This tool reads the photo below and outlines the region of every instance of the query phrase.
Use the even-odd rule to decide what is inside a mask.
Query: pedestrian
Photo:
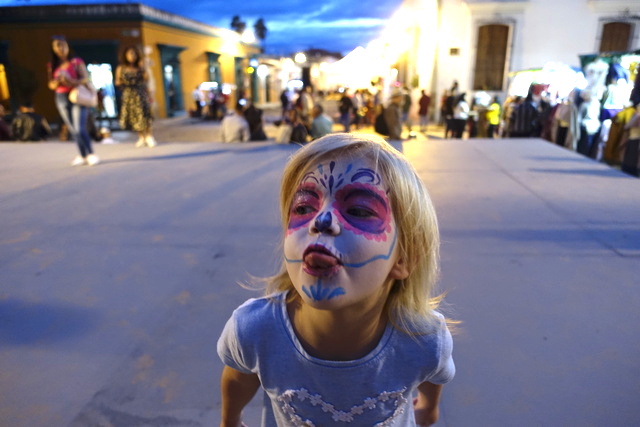
[[[263,425],[298,426],[329,426],[345,423],[356,426],[398,426],[431,425],[437,421],[439,398],[443,385],[453,378],[455,370],[452,354],[452,339],[443,316],[435,310],[439,299],[433,295],[438,268],[439,237],[434,207],[417,173],[403,155],[377,136],[339,133],[326,136],[298,150],[285,167],[280,192],[283,233],[284,263],[277,275],[267,280],[265,296],[247,301],[233,312],[218,341],[218,353],[225,365],[221,376],[222,404],[221,426],[241,426],[241,410],[261,386],[268,401],[263,409]]]
[[[198,86],[197,85],[192,93],[192,97],[195,105],[195,117],[200,117],[202,116],[203,98],[199,85]]]
[[[344,128],[344,132],[350,132],[350,126],[352,118],[353,102],[351,98],[348,93],[345,89],[339,102],[340,122]]]
[[[366,111],[366,106],[364,94],[363,95],[364,90],[356,90],[352,98],[353,104],[353,111],[354,123],[357,130],[364,124]]]
[[[522,138],[535,137],[539,136],[540,131],[539,114],[538,108],[533,98],[533,85],[529,90],[527,97],[513,109],[510,119],[510,137],[515,138]]]
[[[636,111],[624,128],[628,133],[628,138],[624,147],[624,152],[621,164],[621,170],[626,173],[638,177],[640,174],[639,156],[640,150],[640,103],[635,105]]]
[[[69,101],[69,95],[73,88],[89,84],[89,76],[84,61],[71,52],[65,36],[53,36],[51,44],[51,60],[48,64],[48,87],[55,92],[55,104],[60,115],[69,132],[76,138],[79,154],[73,160],[71,164],[77,166],[86,164],[92,166],[99,163],[99,158],[94,154],[91,139],[87,127],[87,121],[88,107]]]
[[[384,117],[389,135],[389,140],[401,140],[402,128],[402,123],[401,104],[403,100],[403,94],[401,90],[396,88],[391,92],[391,100],[388,106],[384,110]]]
[[[488,123],[487,134],[487,138],[494,138],[494,135],[497,136],[499,128],[501,115],[500,112],[501,108],[499,98],[495,95],[486,113],[486,119]]]
[[[282,117],[285,117],[287,112],[290,107],[290,101],[287,89],[285,89],[281,92],[280,99],[280,100],[282,108]]]
[[[154,147],[158,144],[150,132],[153,120],[151,112],[150,98],[147,83],[149,77],[140,50],[134,46],[128,46],[122,52],[119,65],[116,69],[115,78],[115,85],[122,89],[122,102],[120,114],[120,128],[137,132],[139,137],[134,147],[138,148],[146,146]]]
[[[324,108],[319,103],[314,106],[312,112],[313,120],[310,134],[312,139],[316,139],[333,132],[333,122],[330,117],[324,114]]]
[[[299,118],[302,124],[309,130],[311,126],[311,120],[310,115],[314,105],[315,105],[312,95],[312,88],[309,86],[304,86],[300,91],[296,104],[299,114]]]
[[[454,108],[458,99],[458,96],[453,94],[453,91],[449,91],[444,103],[445,129],[445,138],[454,137],[454,121],[453,116],[454,112]]]
[[[250,134],[250,141],[263,141],[267,139],[266,134],[264,130],[263,111],[262,109],[257,108],[252,101],[244,111],[244,116],[249,126]]]
[[[457,100],[453,109],[452,124],[452,138],[462,139],[469,114],[470,109],[468,104],[466,101],[466,93],[462,93],[462,94],[458,96]]]
[[[431,99],[429,95],[427,94],[425,90],[421,90],[421,97],[419,100],[419,109],[418,113],[420,121],[420,131],[426,134],[428,122],[428,116]]]
[[[236,142],[247,142],[250,138],[250,128],[244,116],[244,106],[238,101],[234,111],[223,118],[220,128],[221,130],[221,142],[227,143]]]
[[[402,114],[402,123],[405,124],[410,134],[412,131],[412,126],[410,118],[410,111],[412,107],[412,100],[410,90],[405,86],[403,90]]]
[[[287,123],[291,128],[291,132],[289,138],[289,143],[298,143],[302,144],[308,142],[308,133],[307,126],[303,122],[298,111],[294,109],[289,110],[288,116]]]

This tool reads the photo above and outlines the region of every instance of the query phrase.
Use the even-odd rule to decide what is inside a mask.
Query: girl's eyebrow
[[[349,198],[357,196],[362,196],[375,198],[377,200],[387,209],[387,203],[380,195],[373,191],[369,189],[363,188],[357,188],[348,192],[344,199],[346,202]]]
[[[295,197],[302,194],[308,195],[317,199],[321,199],[320,198],[316,191],[315,191],[311,188],[307,188],[304,187],[300,188],[295,192],[294,197]]]

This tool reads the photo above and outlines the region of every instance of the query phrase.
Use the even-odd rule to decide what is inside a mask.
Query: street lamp
[[[301,64],[305,63],[307,60],[306,56],[304,53],[300,52],[295,55],[295,59],[294,57],[296,63]]]

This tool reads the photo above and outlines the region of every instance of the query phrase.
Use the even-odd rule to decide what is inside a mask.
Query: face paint
[[[359,159],[352,162],[336,160],[318,165],[304,175],[291,201],[284,253],[288,272],[295,287],[304,300],[310,303],[335,307],[372,298],[386,298],[387,291],[383,289],[396,258],[396,228],[385,184],[378,173],[371,167],[372,162],[366,159]]]
[[[385,241],[390,230],[391,214],[387,198],[385,194],[373,185],[356,183],[347,185],[336,193],[336,200],[333,205],[336,213],[340,216],[342,224],[348,230],[361,235],[370,240]]]

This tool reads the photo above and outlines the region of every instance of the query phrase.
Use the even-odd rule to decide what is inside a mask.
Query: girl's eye
[[[293,212],[294,213],[298,215],[306,215],[313,212],[315,210],[312,206],[306,205],[299,205],[294,207]]]
[[[359,206],[352,206],[354,207],[349,207],[346,211],[347,214],[353,217],[362,218],[369,218],[374,217],[377,215],[373,211],[367,208]]]

